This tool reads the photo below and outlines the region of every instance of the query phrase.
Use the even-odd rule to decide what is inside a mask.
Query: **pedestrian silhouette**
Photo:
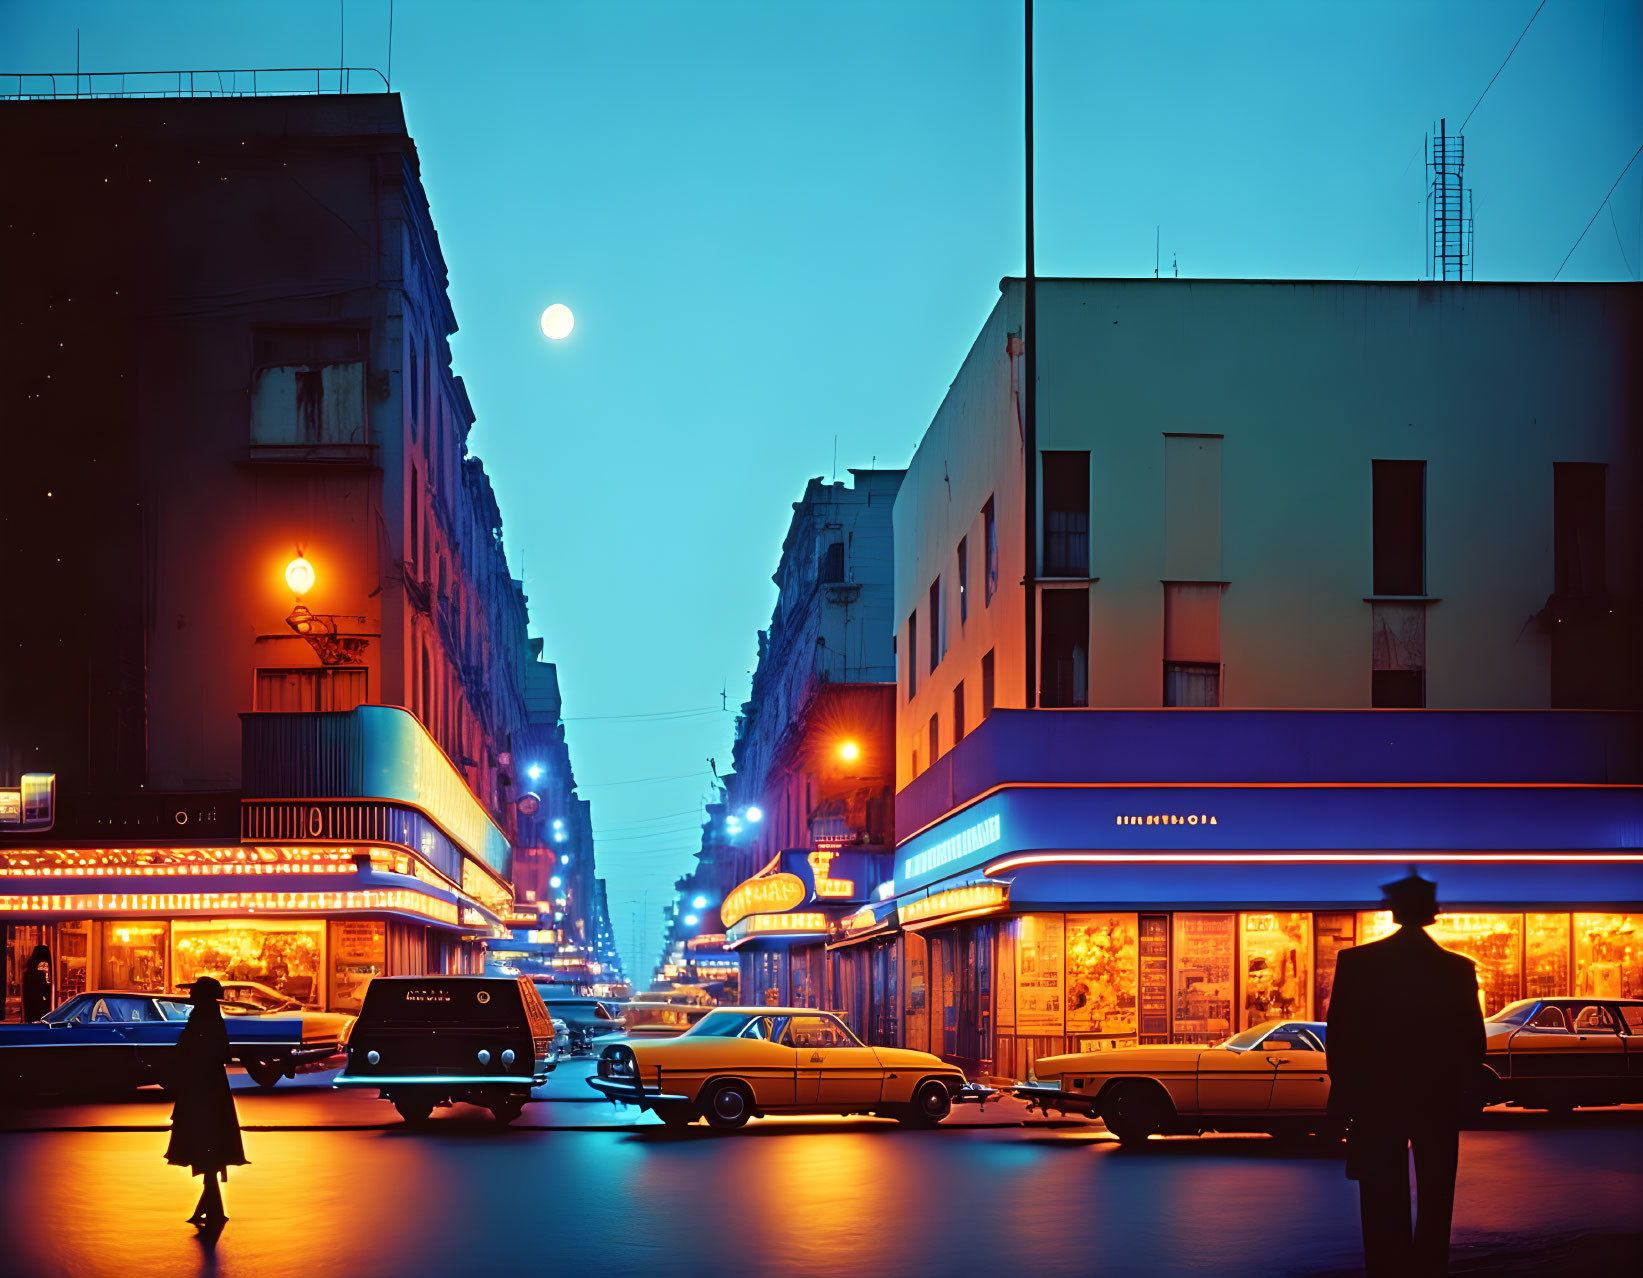
[[[1347,1176],[1358,1181],[1366,1270],[1370,1277],[1446,1274],[1457,1165],[1459,1127],[1477,1103],[1485,1042],[1475,965],[1465,956],[1443,949],[1422,929],[1436,918],[1436,885],[1413,874],[1382,889],[1399,930],[1385,939],[1341,951],[1328,1011],[1327,1044],[1331,1113],[1347,1121]],[[1409,1161],[1412,1149],[1416,1180],[1416,1222],[1411,1230]]]
[[[50,955],[48,947],[43,944],[36,944],[27,962],[22,984],[22,1019],[26,1024],[40,1021],[51,1008],[50,965]]]
[[[200,1229],[216,1229],[226,1222],[219,1182],[226,1180],[227,1166],[246,1164],[238,1121],[225,1070],[231,1052],[220,1005],[224,987],[214,978],[202,977],[191,986],[192,1011],[177,1043],[170,1086],[175,1097],[171,1135],[166,1155],[168,1163],[190,1167],[192,1174],[204,1177],[201,1197],[188,1221]]]

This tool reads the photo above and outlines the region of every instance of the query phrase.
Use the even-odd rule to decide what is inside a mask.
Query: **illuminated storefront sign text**
[[[776,873],[748,879],[733,890],[726,898],[720,910],[721,920],[728,928],[750,915],[757,913],[778,913],[792,909],[805,901],[809,894],[802,880],[795,875],[784,873]]]
[[[999,815],[993,815],[907,859],[898,877],[904,880],[925,874],[986,848],[1001,840],[1001,821]]]
[[[971,885],[942,891],[906,904],[900,907],[900,920],[906,924],[952,915],[1001,908],[1007,903],[1008,895],[1007,888],[1001,884],[988,883]]]

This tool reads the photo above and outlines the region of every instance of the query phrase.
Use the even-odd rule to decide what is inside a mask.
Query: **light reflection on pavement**
[[[0,1125],[56,1129],[0,1133],[0,1269],[41,1278],[71,1274],[205,1274],[461,1275],[515,1270],[592,1277],[643,1273],[916,1274],[1281,1274],[1352,1270],[1357,1260],[1356,1192],[1335,1153],[1246,1137],[1169,1138],[1124,1151],[1095,1124],[1039,1121],[1024,1127],[1020,1105],[955,1115],[956,1123],[925,1133],[864,1119],[759,1120],[730,1138],[697,1127],[680,1134],[599,1101],[583,1102],[585,1063],[560,1071],[514,1129],[499,1129],[484,1112],[459,1106],[417,1130],[402,1125],[383,1101],[331,1091],[307,1075],[267,1093],[237,1093],[251,1166],[231,1170],[225,1196],[231,1221],[211,1252],[183,1221],[198,1189],[186,1173],[163,1164],[163,1130],[73,1131],[95,1117],[162,1130],[170,1111],[163,1101],[0,1111]],[[1570,1233],[1634,1230],[1643,1218],[1643,1109],[1549,1117],[1495,1113],[1463,1139],[1456,1227],[1457,1269],[1470,1257]]]

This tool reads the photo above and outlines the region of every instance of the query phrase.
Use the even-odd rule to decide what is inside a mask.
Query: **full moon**
[[[540,321],[541,330],[546,337],[553,340],[559,340],[569,336],[574,326],[574,316],[569,307],[561,303],[550,304],[543,312]]]

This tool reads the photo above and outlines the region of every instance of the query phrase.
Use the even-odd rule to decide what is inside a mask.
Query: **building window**
[[[1606,506],[1605,465],[1596,463],[1554,463],[1554,592],[1561,597],[1603,596],[1606,588],[1605,539]]]
[[[967,622],[968,610],[968,559],[967,538],[961,538],[957,550],[957,582],[959,609],[961,627]]]
[[[347,711],[368,702],[368,670],[363,667],[258,669],[256,673],[255,708],[259,712],[301,713]]]
[[[944,616],[942,606],[940,578],[938,576],[929,589],[929,671],[934,672],[943,656],[945,649]]]
[[[1042,592],[1042,647],[1040,704],[1045,708],[1085,707],[1088,700],[1089,589],[1049,589]]]
[[[255,338],[255,365],[251,401],[251,443],[254,449],[273,450],[311,449],[326,446],[363,449],[368,443],[366,429],[364,333],[360,330],[319,328],[260,332]]]
[[[992,713],[995,703],[994,652],[990,650],[982,657],[981,668],[981,717],[984,721]]]
[[[953,741],[955,745],[965,736],[965,700],[964,683],[961,681],[955,685],[953,693],[953,708],[952,712],[953,732]]]
[[[408,383],[409,417],[411,437],[414,443],[418,436],[418,359],[414,343],[409,345],[409,376]]]
[[[929,718],[928,729],[928,740],[929,758],[932,763],[939,757],[939,716],[934,714]]]
[[[1042,452],[1043,485],[1043,576],[1085,578],[1089,575],[1090,455],[1088,451]]]
[[[1216,707],[1221,704],[1220,685],[1219,605],[1222,588],[1219,583],[1167,582],[1164,587],[1164,707]]]
[[[1373,603],[1372,608],[1372,708],[1424,708],[1426,604]]]
[[[836,541],[829,544],[825,549],[818,579],[825,584],[837,584],[845,582],[845,547],[843,541]]]
[[[411,467],[411,480],[408,498],[410,509],[410,549],[408,557],[415,568],[420,565],[419,551],[421,534],[420,529],[420,476],[417,466],[413,463]]]
[[[1420,596],[1426,593],[1424,570],[1424,489],[1425,461],[1372,461],[1373,594],[1384,596]]]
[[[994,497],[989,497],[983,508],[985,552],[984,591],[984,602],[989,604],[997,590],[999,559]]]
[[[908,629],[907,668],[907,693],[909,701],[913,699],[917,691],[918,637],[917,615],[916,610],[909,616]]]

